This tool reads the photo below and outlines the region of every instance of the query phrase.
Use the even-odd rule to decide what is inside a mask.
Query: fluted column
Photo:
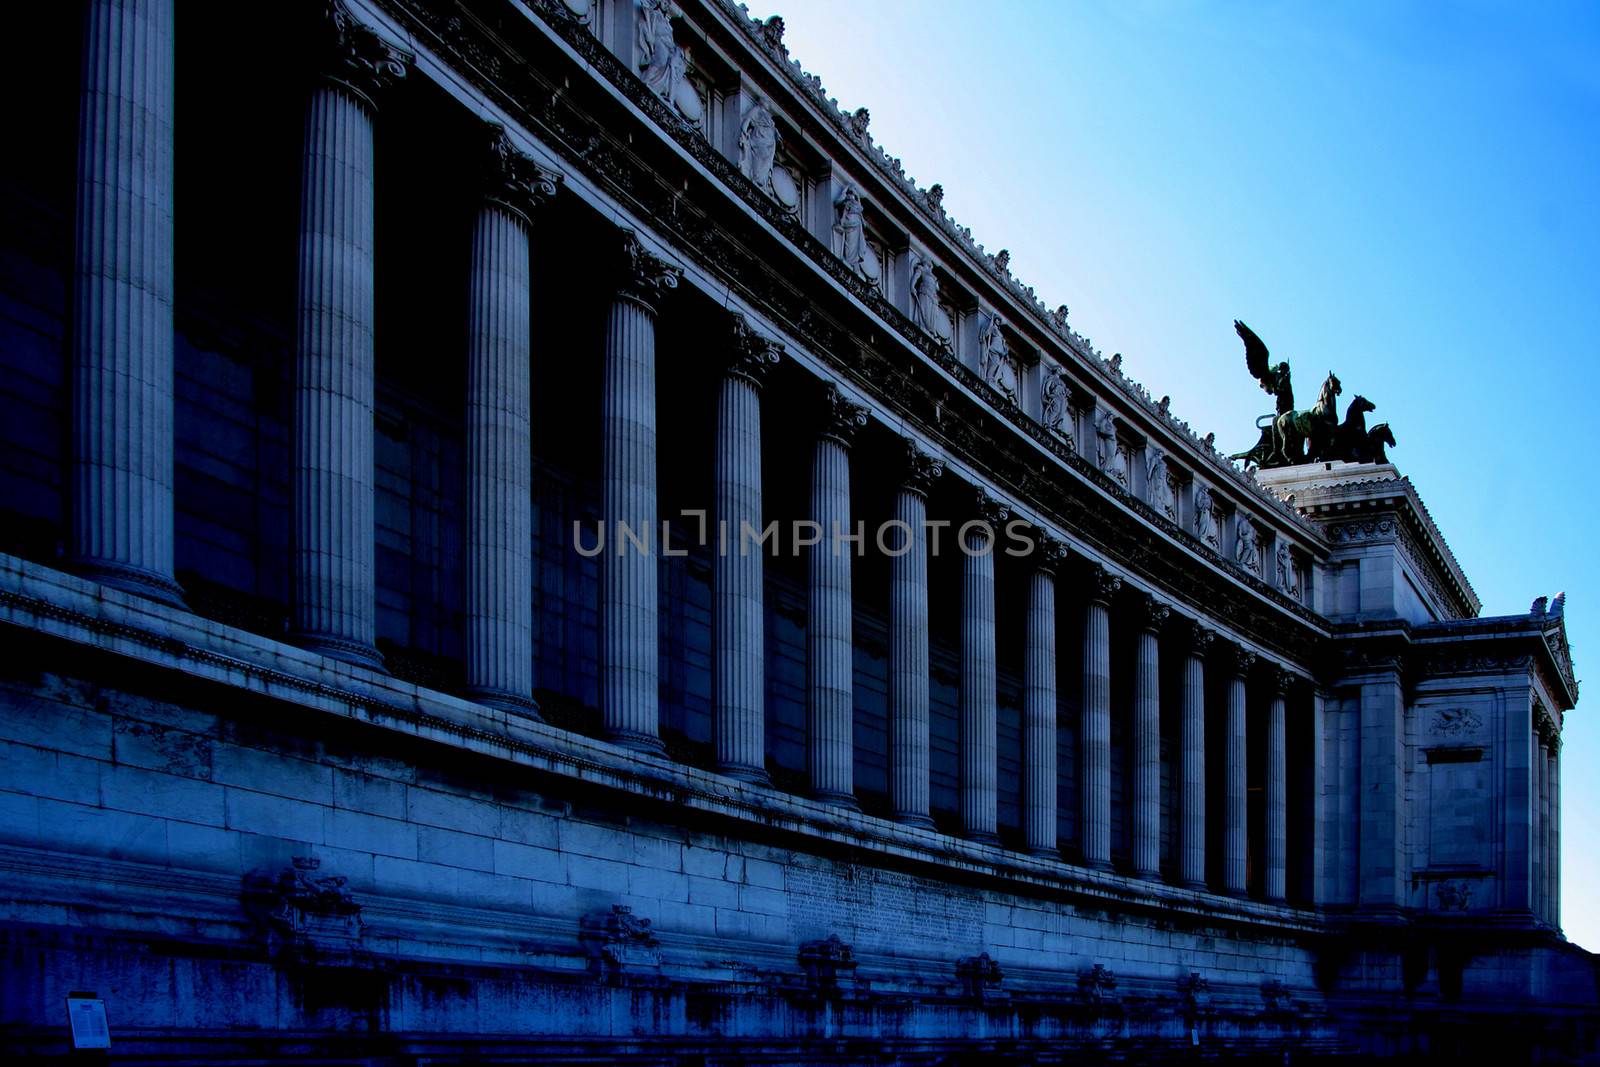
[[[372,666],[382,666],[375,647],[373,412],[374,404],[374,253],[373,130],[374,98],[403,73],[409,58],[353,18],[341,2],[328,3],[322,26],[325,76],[311,91],[305,127],[299,242],[298,321],[293,449],[293,627],[297,641],[324,654]]]
[[[173,161],[174,67],[172,0],[91,0],[86,9],[78,144],[73,341],[72,553],[74,564],[95,580],[179,605],[182,593],[173,577]]]
[[[810,548],[808,564],[808,764],[812,793],[819,799],[857,808],[853,791],[853,686],[852,555],[857,546],[844,538],[852,536],[850,497],[849,448],[855,434],[866,422],[866,409],[845,399],[835,386],[828,386],[824,421],[815,450],[812,487],[812,518],[821,530],[821,541]]]
[[[979,488],[974,514],[958,531],[963,558],[961,657],[961,805],[964,831],[969,838],[983,843],[997,843],[997,699],[994,554],[997,532],[1009,516],[1009,508]]]
[[[1093,563],[1087,573],[1087,601],[1083,641],[1080,780],[1082,860],[1087,867],[1110,868],[1111,787],[1110,772],[1110,655],[1109,608],[1112,599],[1121,586],[1121,579]]]
[[[1561,926],[1561,907],[1560,902],[1561,880],[1561,824],[1560,755],[1562,744],[1559,734],[1552,739],[1548,757],[1548,779],[1551,802],[1549,822],[1550,860],[1548,875],[1548,914],[1550,923],[1559,930]]]
[[[1531,807],[1532,811],[1532,880],[1531,909],[1535,920],[1544,919],[1547,882],[1547,864],[1545,826],[1547,819],[1546,777],[1547,773],[1547,751],[1542,724],[1536,722],[1531,763],[1532,789]]]
[[[466,682],[469,693],[481,702],[538,717],[533,695],[532,649],[533,621],[532,597],[530,211],[556,191],[558,178],[514,148],[502,126],[490,124],[487,129],[486,195],[474,226],[469,283],[467,390]]]
[[[1229,681],[1226,714],[1226,764],[1225,769],[1222,886],[1224,892],[1241,896],[1247,893],[1247,859],[1248,837],[1246,723],[1247,719],[1247,679],[1256,659],[1255,652],[1236,647],[1231,652],[1232,675]]]
[[[1202,889],[1206,888],[1206,817],[1205,658],[1215,632],[1197,624],[1190,624],[1183,682],[1181,781],[1181,801],[1179,845],[1181,882],[1190,888]]]
[[[1038,856],[1058,857],[1058,795],[1056,631],[1055,603],[1057,570],[1065,554],[1065,548],[1059,541],[1039,532],[1030,579],[1026,622],[1023,707],[1024,726],[1023,749],[1024,769],[1023,792],[1025,841],[1030,852]]]
[[[746,539],[744,529],[759,532],[763,526],[762,479],[761,387],[769,368],[779,360],[782,345],[753,331],[741,316],[734,317],[730,353],[720,387],[714,471],[717,519],[724,533],[713,559],[713,631],[717,760],[720,771],[733,777],[764,784],[770,781],[765,767],[764,560],[761,546]]]
[[[1312,829],[1309,895],[1311,905],[1316,906],[1324,904],[1329,896],[1327,869],[1328,841],[1326,784],[1327,780],[1326,711],[1326,694],[1321,686],[1313,683],[1311,690],[1311,742],[1312,754],[1311,809]]]
[[[1160,842],[1160,744],[1159,631],[1168,618],[1170,608],[1146,594],[1140,602],[1134,682],[1132,856],[1134,872],[1138,877],[1155,878],[1159,876]]]
[[[943,472],[943,461],[923,451],[914,441],[906,440],[905,474],[896,496],[895,519],[905,538],[902,548],[891,556],[889,667],[891,797],[897,821],[931,828],[930,805],[930,695],[928,565],[926,535],[927,493]]]
[[[682,272],[646,251],[633,232],[624,232],[622,279],[610,310],[606,332],[602,412],[602,517],[608,539],[601,566],[601,693],[604,728],[611,741],[645,751],[662,751],[659,735],[657,537],[658,532],[655,382],[655,325],[657,304],[667,291],[677,286]]]
[[[1286,898],[1287,846],[1287,781],[1285,704],[1287,689],[1294,677],[1285,670],[1276,667],[1271,672],[1272,696],[1267,717],[1265,787],[1265,847],[1264,896],[1268,901],[1283,902]]]

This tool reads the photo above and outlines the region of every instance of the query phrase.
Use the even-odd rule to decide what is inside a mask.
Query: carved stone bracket
[[[867,408],[846,398],[836,385],[828,383],[824,399],[824,414],[821,435],[832,440],[847,448],[851,445],[856,433],[867,424]]]
[[[319,22],[321,73],[352,92],[368,110],[375,110],[375,99],[405,74],[415,57],[384,40],[372,29],[360,21],[342,0],[324,0]]]
[[[622,269],[618,290],[620,295],[638,302],[653,311],[667,291],[677,288],[682,276],[682,270],[648,251],[632,231],[624,231],[622,242]]]
[[[485,122],[485,134],[487,142],[485,174],[485,195],[491,201],[504,207],[527,224],[534,210],[555,196],[562,178],[559,173],[541,166],[515,146],[502,124]]]
[[[731,328],[732,338],[727,369],[729,374],[742,378],[758,388],[764,384],[768,371],[780,361],[785,347],[781,343],[754,330],[743,315],[735,314],[732,319]]]

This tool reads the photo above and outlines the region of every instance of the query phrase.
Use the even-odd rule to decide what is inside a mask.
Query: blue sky
[[[784,15],[790,52],[846,107],[869,106],[874,137],[923,185],[942,182],[949,212],[991,250],[1011,249],[1013,271],[1108,354],[1123,352],[1126,369],[1202,433],[1215,429],[1219,446],[1237,450],[1254,443],[1253,417],[1271,405],[1246,374],[1231,320],[1242,317],[1294,368],[1306,404],[1327,368],[1379,405],[1369,422],[1390,421],[1399,442],[1390,457],[1415,482],[1491,614],[1524,613],[1533,597],[1568,591],[1569,629],[1580,676],[1600,646],[1600,567],[1592,550],[1600,429],[1600,4],[1452,2],[1230,3],[1203,0],[930,4],[905,0],[786,0],[752,13]],[[1600,857],[1587,847],[1600,833],[1600,703],[1569,715],[1564,753],[1564,924],[1571,939],[1600,950]]]

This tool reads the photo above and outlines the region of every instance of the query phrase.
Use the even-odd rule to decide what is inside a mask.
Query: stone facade
[[[819,1063],[1035,1062],[1086,1054],[1124,1056],[1589,1053],[1598,1013],[1592,957],[1560,937],[1560,728],[1577,695],[1559,595],[1518,617],[1478,618],[1478,600],[1412,486],[1389,465],[1317,465],[1244,475],[1098,352],[944,212],[940,187],[921,189],[786,54],[781,23],[712,0],[328,0],[271,25],[231,8],[203,21],[172,0],[87,0],[82,17],[46,6],[17,28],[65,72],[23,123],[39,150],[4,163],[7,271],[0,278],[0,773],[2,1044],[25,1055],[66,1055],[66,995],[103,998],[117,1055],[196,1062],[267,1058]],[[212,92],[243,65],[260,76],[247,101]]]

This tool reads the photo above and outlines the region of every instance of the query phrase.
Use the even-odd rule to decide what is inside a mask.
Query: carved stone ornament
[[[1228,659],[1235,677],[1246,677],[1252,671],[1257,659],[1257,655],[1254,651],[1235,645],[1230,648]]]
[[[565,10],[573,19],[581,24],[589,24],[592,12],[592,0],[562,0]]]
[[[1195,532],[1197,538],[1213,550],[1220,551],[1220,537],[1214,511],[1215,506],[1214,497],[1208,488],[1196,485],[1194,492]]]
[[[1187,631],[1190,654],[1197,657],[1204,658],[1216,639],[1216,632],[1197,621],[1192,621],[1188,624]]]
[[[622,244],[623,262],[619,293],[654,309],[666,291],[677,288],[682,275],[682,270],[648,251],[632,231],[624,231]]]
[[[918,252],[911,252],[912,275],[910,289],[911,318],[915,324],[929,334],[941,345],[948,350],[953,347],[953,326],[950,316],[945,310],[940,300],[939,287],[932,260]]]
[[[334,81],[350,89],[369,109],[374,107],[375,98],[405,75],[407,67],[415,60],[411,54],[387,42],[372,29],[360,21],[342,0],[324,0],[321,22],[324,73]]]
[[[867,424],[867,409],[845,397],[835,384],[829,383],[824,398],[824,410],[821,434],[848,448],[852,442],[856,433]]]
[[[700,127],[704,118],[704,103],[688,76],[689,60],[687,51],[675,41],[673,21],[683,17],[683,12],[673,0],[634,0],[637,4],[637,58],[639,74],[649,88],[673,109],[689,126]]]
[[[933,485],[944,473],[944,458],[932,455],[913,439],[907,438],[905,442],[905,472],[901,485],[907,490],[925,497]]]
[[[1065,329],[1067,325],[1070,311],[1067,305],[1063,304],[1058,306],[1050,315],[1058,328]]]
[[[866,235],[864,205],[854,186],[846,186],[835,203],[835,216],[834,233],[836,254],[870,284],[876,287],[882,284],[883,269],[879,257],[869,242]]]
[[[1431,718],[1429,728],[1432,733],[1443,736],[1459,736],[1475,734],[1483,724],[1482,718],[1469,707],[1451,707],[1435,710]]]
[[[978,339],[978,355],[979,365],[986,381],[1012,403],[1017,403],[1019,398],[1017,369],[1002,331],[1002,322],[998,315],[990,314],[985,317]]]
[[[805,974],[806,985],[814,989],[830,989],[839,987],[841,980],[853,978],[856,965],[851,946],[841,940],[836,933],[827,938],[803,943],[799,949],[798,960]]]
[[[759,388],[764,384],[768,371],[780,362],[784,346],[779,342],[755,331],[743,315],[735,314],[732,319],[731,326],[732,340],[728,365],[728,373],[742,378]]]
[[[661,965],[661,955],[658,938],[649,919],[635,916],[630,906],[615,904],[608,910],[587,914],[580,922],[579,939],[590,957],[591,971],[608,980],[617,981],[623,973],[658,973]]]
[[[870,110],[863,106],[856,109],[850,116],[849,124],[852,132],[858,139],[867,139],[870,122]]]
[[[1122,579],[1098,563],[1089,565],[1087,577],[1088,593],[1091,601],[1107,606],[1122,587]]]
[[[1235,551],[1235,562],[1240,568],[1259,578],[1261,566],[1257,531],[1253,520],[1246,515],[1240,514],[1237,520]]]
[[[779,138],[776,122],[766,101],[758,97],[746,112],[742,122],[738,145],[738,165],[740,172],[788,212],[798,212],[800,200],[799,186],[793,175],[777,162]]]
[[[1150,448],[1147,458],[1147,502],[1160,513],[1170,520],[1177,521],[1176,499],[1167,465],[1166,454],[1159,449]]]
[[[1003,981],[1003,973],[997,962],[986,953],[982,953],[977,956],[965,957],[958,960],[956,966],[956,975],[963,988],[963,994],[968,998],[982,1000],[992,991],[999,989]]]
[[[1078,982],[1080,991],[1088,1001],[1098,1003],[1105,1003],[1115,1000],[1117,981],[1114,973],[1101,964],[1096,962],[1091,968],[1080,973]]]
[[[1208,980],[1197,972],[1190,972],[1189,974],[1178,979],[1178,989],[1190,1011],[1204,1011],[1210,1007],[1212,998]]]
[[[1267,674],[1268,684],[1272,693],[1280,697],[1285,696],[1299,677],[1281,664],[1273,663],[1268,665]]]
[[[1171,611],[1170,606],[1146,593],[1140,597],[1137,606],[1137,617],[1140,628],[1145,631],[1159,632],[1169,619]]]
[[[256,878],[247,895],[255,904],[256,912],[278,935],[291,941],[328,942],[349,942],[362,935],[361,908],[348,889],[346,877],[319,875],[320,860],[313,857],[292,857],[291,864],[272,879]]]
[[[1010,506],[993,496],[988,490],[980,486],[975,489],[974,497],[973,518],[960,527],[961,538],[974,550],[993,548],[996,532],[1010,517]]]
[[[526,221],[536,208],[556,195],[561,179],[560,173],[542,167],[515,146],[504,127],[497,123],[486,123],[487,154],[485,179],[487,198],[502,205]]]
[[[945,191],[941,183],[934,183],[926,189],[924,195],[929,205],[938,213],[944,214],[943,203]]]

